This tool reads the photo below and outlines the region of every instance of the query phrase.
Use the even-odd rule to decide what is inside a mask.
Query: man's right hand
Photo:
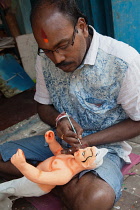
[[[76,132],[75,134],[71,126],[67,117],[60,119],[58,123],[57,124],[57,135],[62,139],[73,147],[77,147],[79,144],[78,137],[81,141],[82,140],[82,136],[83,130],[79,124],[72,118],[70,117],[72,123],[76,131]]]

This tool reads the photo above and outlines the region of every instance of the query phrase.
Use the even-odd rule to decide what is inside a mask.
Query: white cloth
[[[16,179],[2,183],[0,185],[0,197],[4,196],[5,194],[5,197],[11,196],[24,197],[28,197],[37,196],[37,197],[41,196],[45,194],[47,194],[47,192],[45,192],[42,190],[41,189],[37,184],[29,180],[24,176],[24,177],[17,179]]]

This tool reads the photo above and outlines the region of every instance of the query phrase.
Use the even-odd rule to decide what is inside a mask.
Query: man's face
[[[88,48],[88,31],[87,26],[83,18],[80,18],[75,26],[75,28],[69,18],[65,15],[64,15],[57,11],[53,12],[48,12],[46,16],[45,9],[44,9],[40,18],[38,19],[36,18],[34,23],[33,24],[33,32],[36,40],[38,44],[39,48],[43,49],[46,54],[46,56],[50,58],[55,65],[61,69],[66,72],[71,72],[75,70],[82,62]]]

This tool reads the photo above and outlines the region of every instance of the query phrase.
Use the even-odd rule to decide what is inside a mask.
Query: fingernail
[[[80,147],[83,149],[89,146],[87,145],[89,144],[84,144]]]

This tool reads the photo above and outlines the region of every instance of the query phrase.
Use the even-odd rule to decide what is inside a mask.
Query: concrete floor
[[[128,175],[124,176],[124,182],[122,188],[122,195],[121,199],[117,202],[112,210],[117,210],[115,209],[124,210],[140,210],[140,163],[134,167],[129,171],[135,173],[135,175]],[[25,137],[37,135],[42,134],[44,134],[47,129],[49,129],[49,126],[48,126],[39,120],[38,115],[34,115],[28,119],[21,122],[0,132],[0,143],[11,140],[16,139],[24,138]],[[30,203],[25,199],[19,199],[15,201],[13,206],[13,210],[36,210],[36,208]],[[133,149],[133,153],[138,154],[140,154],[140,136],[130,140],[129,142]]]
[[[140,163],[131,168],[129,172],[131,173],[131,172],[135,174],[136,175],[125,175],[124,178],[124,182],[122,188],[122,196],[120,200],[116,203],[113,209],[114,210],[118,209],[121,210],[140,210]],[[130,140],[129,143],[132,147],[133,148],[132,152],[140,155],[140,136],[139,136],[135,138]]]

